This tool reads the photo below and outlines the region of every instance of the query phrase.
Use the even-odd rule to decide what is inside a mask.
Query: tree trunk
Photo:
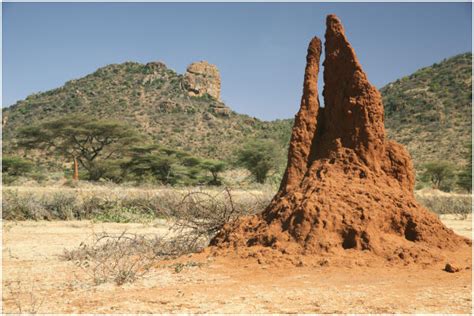
[[[78,181],[79,179],[78,166],[78,162],[75,156],[74,158],[74,170],[73,179],[74,181]]]

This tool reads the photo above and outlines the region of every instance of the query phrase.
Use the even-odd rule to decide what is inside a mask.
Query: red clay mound
[[[441,255],[442,251],[470,253],[470,241],[457,235],[443,225],[436,216],[418,204],[413,196],[414,172],[410,156],[403,146],[385,138],[383,103],[380,94],[368,81],[351,46],[345,36],[343,27],[337,16],[331,15],[327,17],[327,28],[325,36],[324,91],[325,108],[319,107],[317,83],[322,42],[316,37],[309,43],[301,108],[296,116],[290,143],[287,168],[278,193],[263,213],[243,218],[226,226],[212,241],[213,251],[220,253],[237,253],[241,256],[273,256],[278,253],[290,259],[303,255],[315,257],[379,257],[391,261],[427,263],[447,258]]]

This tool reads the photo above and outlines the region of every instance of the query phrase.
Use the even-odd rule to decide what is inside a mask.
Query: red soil
[[[265,211],[257,215],[242,218],[226,225],[212,241],[210,251],[220,255],[236,255],[240,257],[255,257],[267,262],[283,259],[299,264],[301,256],[317,260],[324,265],[324,258],[333,257],[332,264],[349,260],[363,261],[368,264],[379,258],[385,262],[414,263],[429,265],[435,262],[446,261],[471,266],[471,242],[445,227],[435,215],[418,204],[413,195],[414,172],[410,156],[402,145],[386,139],[384,125],[384,111],[380,93],[369,82],[358,61],[353,49],[345,37],[343,26],[336,16],[328,15],[325,38],[324,91],[325,108],[319,106],[317,83],[322,42],[316,37],[309,43],[301,107],[295,118],[288,155],[288,164],[279,191]]]

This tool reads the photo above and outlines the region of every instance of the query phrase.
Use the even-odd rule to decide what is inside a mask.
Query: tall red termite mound
[[[295,118],[289,149],[287,167],[279,191],[265,211],[260,214],[242,218],[225,226],[211,242],[214,251],[222,253],[237,253],[244,256],[258,253],[279,253],[288,257],[295,255],[337,256],[365,254],[391,260],[409,262],[428,262],[439,257],[441,251],[454,251],[464,248],[469,249],[470,241],[457,235],[443,225],[436,216],[418,204],[413,195],[414,172],[410,156],[403,146],[385,138],[384,111],[381,96],[377,89],[370,84],[358,61],[353,49],[347,40],[340,20],[335,15],[328,15],[325,38],[324,91],[325,108],[319,106],[317,83],[322,42],[316,37],[309,43],[301,107]]]

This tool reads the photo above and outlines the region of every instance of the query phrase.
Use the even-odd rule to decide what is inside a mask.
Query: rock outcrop
[[[2,117],[2,127],[5,127],[8,121],[8,114],[3,114]]]
[[[229,117],[232,112],[232,110],[224,104],[222,103],[214,103],[209,106],[209,110],[213,113],[217,115],[218,115]]]
[[[316,37],[309,44],[303,91],[300,110],[296,116],[289,148],[287,168],[278,193],[263,213],[243,218],[226,225],[212,241],[213,251],[220,253],[237,253],[243,256],[253,256],[257,253],[277,253],[290,259],[302,255],[342,258],[346,256],[370,258],[378,257],[390,261],[427,263],[442,259],[441,251],[469,250],[470,241],[455,234],[441,223],[437,216],[418,204],[413,195],[414,173],[410,156],[403,146],[385,138],[384,119],[384,110],[380,94],[369,82],[351,46],[346,38],[342,24],[336,16],[327,16],[327,28],[325,36],[324,91],[325,108],[319,106],[317,83],[322,42]]]
[[[184,85],[190,96],[195,96],[200,97],[205,95],[209,95],[217,100],[220,100],[221,80],[219,71],[217,67],[205,61],[199,61],[201,62],[196,62],[189,65],[186,72],[184,76]]]

